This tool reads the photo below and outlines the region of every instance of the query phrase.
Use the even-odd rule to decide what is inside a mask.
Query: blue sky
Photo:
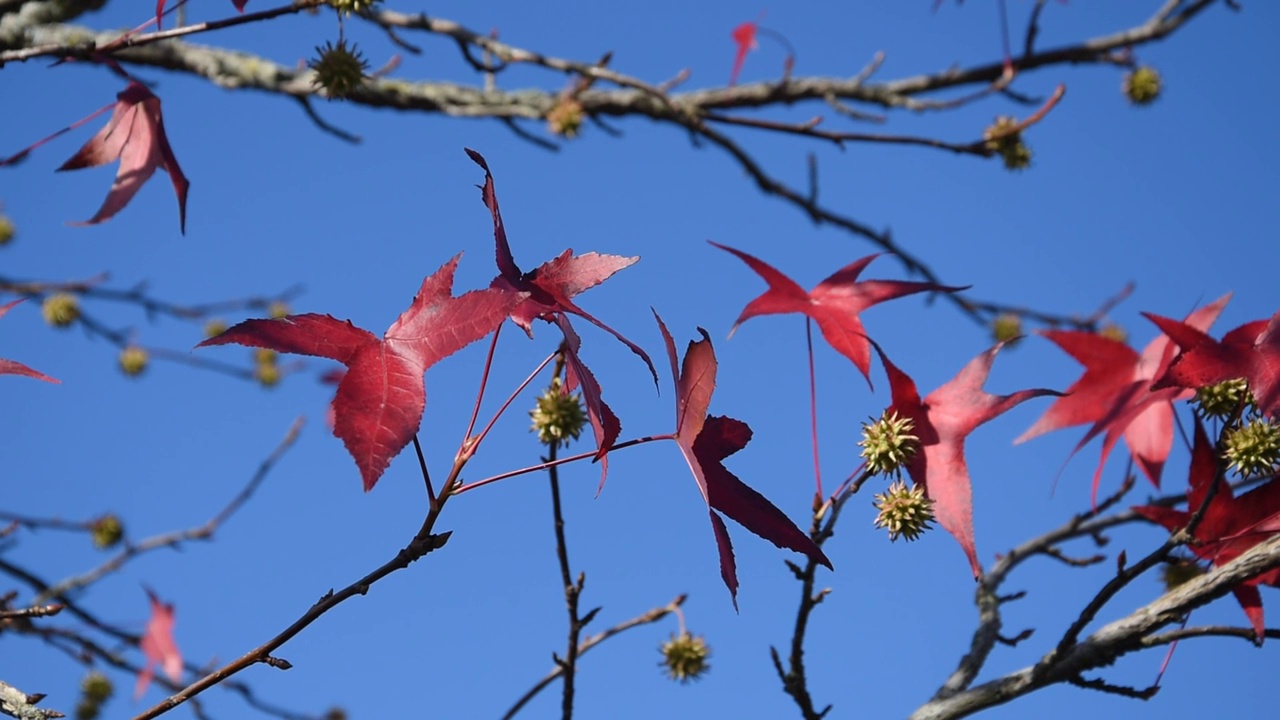
[[[294,310],[329,313],[380,333],[406,307],[422,278],[460,251],[459,290],[485,286],[494,274],[490,220],[474,189],[484,176],[461,151],[471,146],[489,158],[517,262],[527,270],[566,249],[642,256],[642,261],[580,298],[579,304],[658,356],[662,347],[648,307],[659,310],[681,346],[706,327],[722,364],[712,412],[748,421],[756,439],[727,465],[804,526],[812,490],[803,325],[796,317],[757,318],[725,340],[737,312],[764,287],[742,263],[705,244],[710,239],[756,254],[807,286],[874,248],[760,194],[728,156],[647,121],[616,121],[621,139],[591,127],[556,154],[535,147],[496,123],[319,104],[324,118],[365,139],[356,147],[319,132],[292,103],[143,69],[162,99],[170,141],[192,184],[185,238],[166,179],[154,178],[116,219],[91,229],[65,226],[95,211],[115,169],[52,173],[94,130],[82,127],[0,175],[0,198],[21,235],[0,253],[0,275],[75,280],[108,271],[116,288],[138,284],[172,302],[195,303],[306,286]],[[1277,7],[1255,1],[1238,14],[1215,6],[1168,42],[1138,51],[1165,76],[1166,91],[1155,105],[1135,110],[1124,101],[1116,67],[1053,68],[1018,79],[1018,90],[1039,96],[1066,82],[1066,100],[1028,136],[1034,167],[1014,175],[995,162],[913,148],[851,145],[843,151],[804,139],[733,132],[773,173],[802,186],[809,152],[819,157],[823,201],[877,228],[884,227],[949,283],[974,286],[974,295],[1058,313],[1088,313],[1132,280],[1137,291],[1110,315],[1142,347],[1155,333],[1139,311],[1177,316],[1233,290],[1219,331],[1276,312],[1274,215],[1280,159],[1274,124]],[[340,588],[390,558],[417,530],[426,505],[412,452],[399,457],[368,495],[350,458],[323,424],[332,389],[315,381],[331,364],[313,358],[275,389],[158,362],[138,381],[122,377],[108,344],[44,326],[33,302],[0,320],[0,353],[62,379],[61,386],[1,378],[5,511],[79,519],[114,510],[135,539],[204,522],[240,488],[298,415],[308,418],[301,440],[214,541],[144,556],[81,599],[98,615],[139,632],[148,617],[143,582],[177,605],[176,639],[189,661],[216,666],[277,634],[329,588]],[[451,501],[439,528],[455,531],[448,547],[328,614],[279,652],[294,669],[254,668],[240,675],[267,701],[310,713],[341,704],[355,717],[496,718],[563,652],[564,619],[545,478],[529,474]],[[787,644],[799,592],[779,550],[731,523],[742,586],[736,615],[720,579],[703,503],[674,444],[651,444],[617,454],[599,498],[597,467],[571,467],[562,474],[573,565],[588,575],[583,607],[602,606],[594,632],[687,593],[687,623],[713,646],[712,673],[683,688],[659,674],[657,647],[675,621],[629,632],[595,650],[582,661],[578,717],[794,717],[769,661],[768,646]],[[902,717],[928,698],[967,648],[975,619],[970,572],[953,538],[937,530],[915,544],[888,543],[866,498],[852,500],[827,551],[837,569],[819,581],[834,590],[814,616],[808,648],[811,691],[839,717]],[[759,15],[760,5],[655,1],[627,8],[605,3],[436,2],[426,9],[519,46],[585,61],[613,49],[615,69],[657,83],[690,69],[686,90],[723,84],[733,57],[730,29]],[[931,14],[929,0],[770,7],[764,23],[791,41],[798,75],[852,75],[883,49],[882,80],[992,60],[1000,53],[995,3],[974,1]],[[1050,403],[1034,400],[978,430],[969,442],[979,557],[984,561],[1086,508],[1097,446],[1087,448],[1049,489],[1080,431],[1060,432],[1014,448],[1009,445]],[[1053,688],[985,714],[992,718],[1261,717],[1277,650],[1214,639],[1180,646],[1156,698],[1147,704],[1073,689]],[[988,333],[945,304],[910,297],[866,311],[867,329],[927,393],[991,343]],[[35,62],[4,67],[3,155],[110,103],[121,84],[100,70]],[[994,652],[983,679],[1035,662],[1103,582],[1111,565],[1078,571],[1035,560],[1006,586],[1029,594],[1007,608],[1006,629],[1036,628],[1030,641]],[[859,423],[889,403],[879,370],[873,395],[849,363],[823,345],[817,355],[823,472],[829,484],[855,467]],[[671,431],[669,378],[657,397],[644,366],[608,335],[580,323],[586,356],[623,424],[623,438]],[[485,353],[481,342],[430,370],[422,439],[433,469],[443,473],[465,428]],[[82,668],[32,639],[4,637],[0,677],[70,711]],[[293,64],[336,35],[333,18],[321,13],[207,37]],[[1047,4],[1040,43],[1045,47],[1138,24],[1160,2]],[[1032,338],[997,358],[989,390],[1069,386],[1079,367],[1046,341]],[[57,579],[102,561],[82,536],[22,532],[4,557]],[[469,481],[536,462],[541,449],[526,429],[532,393],[519,400],[463,476]],[[997,115],[1027,111],[999,97],[949,114],[893,114],[887,131],[971,140]],[[539,325],[532,340],[504,331],[482,419],[555,345],[557,333]],[[200,340],[200,325],[149,321],[130,307],[97,303],[89,311],[149,344],[187,349]],[[424,55],[406,58],[398,77],[475,82],[450,41],[419,37]],[[1147,685],[1164,657],[1156,652],[1128,657],[1103,675],[1111,682]],[[743,70],[743,82],[777,77],[783,52],[765,37]],[[1104,623],[1148,602],[1161,591],[1153,580],[1138,583],[1101,614]],[[563,77],[519,67],[498,79],[503,88],[561,88]],[[357,26],[348,30],[376,67],[397,51],[382,35]],[[108,28],[141,23],[148,8],[117,5],[85,22]],[[215,689],[202,696],[212,717],[249,717],[239,698]],[[1133,558],[1163,540],[1157,529],[1135,528],[1113,538]],[[1236,604],[1223,600],[1195,613],[1194,622],[1244,623]],[[861,130],[819,106],[768,113],[797,121],[825,113],[827,127]],[[115,676],[120,694],[106,715],[126,718],[147,707],[127,700],[133,678]],[[550,688],[521,717],[556,717],[560,688]],[[1185,479],[1185,449],[1176,448],[1165,477],[1172,489]],[[905,278],[893,258],[878,259],[866,277]],[[220,347],[198,355],[244,363],[249,350]],[[231,3],[196,5],[192,20],[224,16]],[[1113,458],[1102,486],[1116,487],[1125,464]],[[1032,3],[1012,1],[1009,10],[1018,28]]]

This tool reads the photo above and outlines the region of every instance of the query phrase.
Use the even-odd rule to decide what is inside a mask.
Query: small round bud
[[[898,476],[902,468],[914,455],[917,450],[919,441],[917,436],[910,434],[914,426],[911,419],[886,410],[880,419],[862,425],[862,438],[857,444],[862,447],[861,456],[865,459],[867,470],[872,474],[880,474]]]
[[[272,363],[259,363],[255,366],[254,377],[263,387],[273,387],[281,381],[282,374],[277,364]]]
[[[67,293],[56,293],[45,298],[42,305],[42,313],[46,322],[54,327],[65,328],[73,324],[80,316],[79,302],[77,296]]]
[[[564,392],[559,378],[554,378],[549,388],[538,398],[534,409],[529,412],[532,421],[530,430],[538,433],[539,442],[549,445],[567,445],[569,441],[578,439],[587,419],[579,394],[569,394]]]
[[[281,319],[288,316],[291,312],[289,305],[283,301],[273,301],[268,308],[268,316],[272,319]]]
[[[1122,90],[1132,104],[1139,106],[1149,105],[1157,99],[1162,89],[1162,81],[1160,75],[1154,68],[1147,66],[1142,66],[1126,74],[1122,82]]]
[[[349,47],[344,38],[335,45],[328,43],[323,47],[316,47],[318,57],[307,64],[315,73],[312,81],[314,86],[324,90],[330,99],[344,99],[363,84],[368,65],[354,44]]]
[[[1018,122],[1014,117],[1002,116],[997,118],[993,124],[984,130],[984,136],[987,148],[991,153],[1000,155],[1006,168],[1010,170],[1021,170],[1030,166],[1032,154],[1028,146],[1023,142],[1021,132],[1017,130]]]
[[[341,14],[345,15],[354,14],[359,14],[369,10],[380,1],[378,0],[326,0],[327,3]]]
[[[128,376],[135,377],[144,372],[147,368],[149,360],[149,354],[145,349],[140,347],[131,345],[123,349],[118,356],[118,363],[121,370]]]
[[[99,705],[110,698],[114,690],[113,684],[105,674],[95,670],[90,672],[81,681],[81,693],[85,699]]]
[[[10,218],[0,214],[0,246],[4,246],[10,243],[16,235],[16,229]]]
[[[203,331],[205,338],[211,338],[215,337],[226,331],[228,327],[227,323],[221,319],[214,318],[209,320],[204,324]]]
[[[1228,468],[1234,470],[1243,477],[1248,477],[1258,474],[1270,474],[1280,457],[1280,427],[1266,418],[1257,418],[1240,427],[1229,430],[1226,434],[1224,456],[1228,463]]]
[[[1204,416],[1212,418],[1225,419],[1233,415],[1242,401],[1252,404],[1252,396],[1248,389],[1247,381],[1243,378],[1236,378],[1198,389],[1195,398]]]
[[[1017,344],[1023,334],[1022,317],[1014,313],[1003,313],[993,320],[993,338],[998,342],[1006,343],[1006,348]]]
[[[1112,323],[1108,323],[1099,330],[1098,334],[1109,339],[1122,343],[1127,343],[1128,339],[1127,331],[1120,325]]]
[[[1183,556],[1171,556],[1165,562],[1161,570],[1161,578],[1167,592],[1171,591],[1191,580],[1204,574],[1206,570],[1194,558]]]
[[[90,528],[92,544],[99,549],[108,549],[116,545],[124,538],[124,527],[119,517],[114,514],[107,514],[93,521]]]
[[[683,683],[698,679],[710,669],[709,659],[710,649],[702,636],[694,636],[686,631],[661,644],[660,651],[663,657],[658,666],[663,668],[670,679]]]
[[[580,131],[584,115],[583,107],[577,100],[570,97],[562,97],[546,116],[549,131],[554,134],[569,139],[575,138]]]
[[[925,531],[931,528],[929,523],[934,520],[933,501],[925,496],[923,487],[916,485],[909,487],[901,479],[893,482],[885,492],[874,496],[873,506],[879,511],[874,523],[876,528],[888,528],[891,541],[896,541],[900,536],[909,541],[914,541]]]
[[[266,348],[253,348],[253,359],[256,364],[276,364],[278,357],[277,351]]]

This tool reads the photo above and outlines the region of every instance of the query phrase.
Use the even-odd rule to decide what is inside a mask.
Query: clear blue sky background
[[[52,173],[94,130],[84,127],[0,174],[0,195],[21,236],[0,254],[3,275],[59,280],[111,273],[114,286],[142,283],[162,298],[191,304],[306,285],[297,312],[328,312],[380,333],[408,303],[422,278],[460,251],[459,288],[483,287],[494,274],[490,221],[474,190],[483,177],[461,148],[478,148],[493,165],[516,260],[527,270],[567,248],[642,256],[642,261],[580,299],[583,306],[656,354],[662,349],[648,306],[657,307],[683,347],[701,325],[712,333],[722,365],[713,411],[747,420],[757,436],[728,466],[804,525],[812,489],[802,320],[792,317],[756,319],[725,341],[735,315],[764,286],[744,265],[704,243],[710,238],[756,254],[808,286],[873,248],[760,194],[729,158],[669,127],[625,120],[619,140],[591,127],[555,155],[517,138],[499,124],[320,104],[323,116],[365,139],[353,147],[318,131],[292,103],[146,70],[162,99],[170,140],[192,184],[184,239],[167,179],[158,176],[109,224],[70,229],[96,209],[115,169]],[[1149,109],[1126,104],[1115,67],[1056,68],[1019,79],[1017,89],[1040,96],[1065,81],[1067,99],[1027,137],[1036,157],[1029,172],[925,149],[854,145],[843,151],[803,139],[734,133],[773,173],[803,185],[806,152],[819,155],[823,201],[893,235],[953,284],[972,284],[976,295],[1061,313],[1088,313],[1131,280],[1138,290],[1110,315],[1142,346],[1154,335],[1141,310],[1173,316],[1234,290],[1219,331],[1276,311],[1274,218],[1280,153],[1275,131],[1278,8],[1254,1],[1238,14],[1214,7],[1168,42],[1138,51],[1166,77],[1166,93]],[[134,539],[207,521],[241,486],[298,414],[309,418],[302,438],[251,502],[208,543],[147,555],[81,598],[99,616],[140,632],[148,615],[143,582],[177,605],[176,639],[189,662],[222,664],[278,633],[322,594],[385,562],[417,530],[426,504],[413,454],[399,456],[373,493],[363,494],[353,462],[323,423],[332,389],[315,381],[331,364],[314,359],[274,390],[173,364],[156,364],[140,381],[122,377],[108,344],[46,327],[32,302],[0,321],[0,352],[62,379],[61,386],[0,378],[4,510],[76,519],[116,511]],[[342,704],[353,717],[497,718],[563,651],[565,624],[545,478],[530,474],[451,502],[439,528],[455,531],[447,548],[330,613],[279,652],[294,669],[255,668],[241,675],[266,700],[307,712]],[[596,466],[564,472],[572,564],[588,576],[584,607],[601,606],[596,631],[689,592],[688,625],[713,645],[713,672],[685,688],[660,675],[657,648],[675,621],[630,632],[593,651],[581,664],[579,717],[796,717],[769,662],[768,646],[788,643],[799,592],[779,550],[732,524],[742,585],[737,615],[720,580],[704,505],[673,444],[620,452],[598,499]],[[866,497],[853,500],[828,551],[837,571],[820,579],[834,590],[812,619],[808,657],[812,693],[838,717],[902,717],[930,696],[967,648],[976,617],[968,568],[953,538],[939,530],[915,544],[889,544]],[[656,1],[642,4],[434,2],[425,9],[527,48],[586,61],[612,49],[615,69],[657,83],[689,68],[689,89],[724,84],[734,51],[729,30],[761,12],[759,4]],[[853,75],[880,49],[888,53],[880,80],[999,58],[996,5],[976,0],[931,14],[929,0],[771,6],[765,21],[797,48],[796,74]],[[969,444],[981,560],[985,561],[1086,507],[1097,446],[1085,450],[1049,490],[1080,430],[1009,446],[1050,403],[1040,399],[978,430]],[[1051,689],[988,713],[989,718],[1267,717],[1273,706],[1262,688],[1280,668],[1275,647],[1212,639],[1179,647],[1157,698],[1147,704],[1074,689]],[[112,100],[121,83],[100,69],[35,62],[4,67],[0,154],[14,151]],[[910,297],[866,312],[867,328],[927,393],[990,343],[988,334],[948,306]],[[982,679],[1034,662],[1058,637],[1114,566],[1078,570],[1032,560],[1006,586],[1029,594],[1006,608],[1007,630],[1036,629],[1020,648],[997,648]],[[823,470],[830,483],[855,467],[859,423],[889,402],[878,370],[874,396],[849,364],[823,345],[818,354]],[[581,324],[585,351],[629,437],[671,430],[669,378],[657,397],[642,365],[609,336]],[[442,474],[463,432],[484,357],[480,343],[431,370],[422,436],[433,467]],[[38,642],[8,634],[0,644],[0,677],[71,711],[82,668]],[[1074,2],[1045,8],[1042,47],[1139,24],[1160,2]],[[211,38],[296,64],[337,33],[331,15],[239,28]],[[1049,342],[1033,338],[998,359],[988,388],[1000,392],[1039,386],[1066,389],[1079,368]],[[5,556],[56,580],[102,561],[81,535],[20,532]],[[525,395],[465,473],[470,480],[536,462],[541,449],[527,430]],[[893,115],[889,130],[970,141],[997,115],[1028,112],[1000,98],[940,116]],[[505,331],[484,416],[556,344],[557,332],[540,325],[532,342]],[[150,323],[131,308],[94,303],[89,311],[149,344],[188,348],[200,340],[199,324]],[[474,82],[450,41],[418,37],[424,55],[405,59],[399,77]],[[1149,684],[1164,657],[1160,651],[1128,657],[1102,675],[1113,683]],[[744,82],[777,77],[784,54],[766,37],[743,71]],[[1107,622],[1158,596],[1156,580],[1139,582],[1101,614]],[[1109,548],[1136,557],[1163,539],[1156,528],[1119,532]],[[561,88],[562,77],[519,67],[499,79],[503,88]],[[151,6],[119,2],[89,22],[106,27],[140,23]],[[376,67],[397,51],[384,37],[357,25],[350,32]],[[217,689],[202,696],[213,718],[252,717],[238,698]],[[1244,623],[1239,608],[1228,599],[1196,612],[1194,622]],[[120,693],[106,716],[131,717],[132,677],[115,676]],[[558,717],[558,685],[527,707],[525,717]],[[1185,450],[1176,449],[1165,478],[1171,489],[1185,482]],[[197,3],[192,20],[227,15],[229,2]],[[879,259],[868,277],[905,277],[893,258]],[[227,347],[198,354],[245,363],[249,350]],[[832,116],[826,107],[805,107],[770,117]],[[1115,488],[1125,464],[1117,455],[1102,482]],[[1020,28],[1032,3],[1014,0],[1009,11]],[[1277,593],[1265,589],[1270,618],[1280,617]]]

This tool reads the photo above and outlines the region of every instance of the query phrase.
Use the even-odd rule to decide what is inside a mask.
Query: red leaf
[[[0,375],[11,374],[33,378],[53,383],[59,383],[59,381],[16,361],[0,358]],[[4,317],[11,308],[24,301],[26,298],[20,298],[0,306],[0,318]]]
[[[409,308],[393,323],[381,340],[364,330],[327,315],[294,315],[274,320],[247,320],[196,347],[231,343],[328,358],[347,365],[333,402],[334,434],[341,438],[360,470],[366,492],[373,487],[395,455],[399,453],[417,432],[425,404],[424,372],[441,359],[492,332],[527,295],[498,289],[474,291],[452,297],[453,276],[460,256],[456,256],[425,280]]]
[[[1237,378],[1246,378],[1260,412],[1270,416],[1280,416],[1280,311],[1269,320],[1259,320],[1247,323],[1226,333],[1221,341],[1216,341],[1186,324],[1152,315],[1147,316],[1173,337],[1183,350],[1153,384],[1155,388],[1173,387],[1195,389]]]
[[[1091,422],[1091,428],[1072,451],[1072,456],[1099,434],[1105,435],[1100,460],[1093,477],[1092,494],[1095,502],[1102,471],[1112,449],[1122,435],[1137,465],[1157,488],[1173,439],[1173,402],[1187,398],[1188,392],[1152,389],[1152,380],[1160,376],[1171,362],[1175,348],[1168,335],[1162,334],[1151,341],[1141,355],[1122,342],[1094,333],[1079,331],[1048,330],[1040,332],[1085,366],[1085,373],[1030,428],[1013,442],[1020,443],[1050,431]],[[1185,322],[1193,329],[1205,330],[1216,320],[1230,298],[1229,294],[1189,314]]]
[[[735,323],[734,329],[750,318],[772,314],[801,313],[813,319],[830,345],[854,364],[870,382],[870,344],[859,316],[860,312],[881,302],[920,292],[954,292],[965,288],[940,286],[933,283],[879,280],[857,281],[858,276],[878,255],[866,256],[842,268],[824,280],[811,292],[807,292],[795,282],[768,264],[746,253],[711,241],[715,246],[740,258],[769,284],[768,290],[747,304]]]
[[[127,205],[145,182],[158,169],[163,169],[169,174],[178,199],[181,229],[185,234],[185,209],[189,183],[183,174],[166,137],[161,114],[160,100],[144,86],[136,82],[130,82],[129,86],[117,96],[117,101],[109,122],[73,156],[57,170],[62,171],[98,166],[118,159],[120,163],[115,181],[101,207],[91,219],[72,225],[92,225],[108,220]]]
[[[720,511],[752,532],[780,547],[799,552],[830,568],[831,564],[818,546],[772,503],[732,474],[723,464],[724,459],[746,446],[753,433],[745,423],[732,418],[706,415],[715,385],[717,363],[710,340],[705,330],[698,328],[703,339],[689,344],[681,370],[677,368],[678,361],[674,340],[659,316],[655,314],[670,362],[676,389],[676,441],[709,508],[720,557],[721,574],[736,603],[737,580],[735,563],[727,532],[715,510]]]
[[[145,667],[140,671],[136,684],[134,696],[135,700],[144,694],[153,676],[157,665],[171,681],[176,683],[182,679],[182,658],[173,637],[174,619],[174,605],[162,603],[150,589],[144,588],[150,601],[151,615],[139,644],[146,659]]]
[[[581,361],[579,352],[581,340],[563,314],[557,316],[557,322],[564,335],[565,340],[563,346],[565,355],[567,380],[565,388],[565,392],[571,392],[580,387],[598,449],[597,455],[602,467],[602,477],[597,492],[601,491],[607,477],[608,461],[607,452],[617,440],[620,433],[620,421],[609,407],[603,400],[600,385],[587,366]]]
[[[975,358],[952,379],[921,400],[915,382],[893,364],[877,346],[889,379],[892,398],[891,410],[912,420],[921,447],[906,466],[915,483],[923,486],[928,497],[934,501],[934,511],[939,523],[958,540],[967,557],[975,577],[980,575],[981,567],[977,559],[973,525],[971,481],[964,455],[964,439],[979,426],[1027,400],[1035,397],[1061,394],[1048,389],[1028,389],[1005,395],[993,395],[982,390],[996,356],[1003,344],[998,344]]]
[[[1135,512],[1173,532],[1186,527],[1192,515],[1203,503],[1211,486],[1217,481],[1216,491],[1194,533],[1195,542],[1187,545],[1194,554],[1214,565],[1222,565],[1230,562],[1254,546],[1280,531],[1280,482],[1273,478],[1237,498],[1228,483],[1219,476],[1219,462],[1212,443],[1198,421],[1189,476],[1188,512],[1160,506],[1141,506],[1132,508]],[[1255,586],[1262,584],[1280,587],[1280,568],[1276,568],[1248,580],[1234,588],[1233,592],[1260,639],[1264,636],[1264,621],[1260,595]]]
[[[729,86],[734,86],[736,83],[748,52],[758,48],[757,37],[758,23],[750,20],[735,27],[731,34],[733,40],[737,48],[729,82]]]

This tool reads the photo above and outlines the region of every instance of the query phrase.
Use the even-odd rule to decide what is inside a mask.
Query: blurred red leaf
[[[144,694],[152,679],[157,665],[172,682],[180,682],[182,675],[182,657],[173,638],[174,622],[174,605],[162,603],[151,589],[144,588],[148,596],[151,609],[151,616],[146,626],[139,645],[146,659],[145,665],[138,675],[134,695],[135,701]]]
[[[881,280],[857,281],[858,276],[879,254],[866,256],[842,268],[824,280],[811,292],[807,292],[791,279],[758,258],[730,247],[711,242],[713,246],[729,252],[742,260],[769,284],[768,290],[747,304],[735,323],[734,330],[749,318],[772,314],[801,313],[813,319],[830,345],[854,364],[870,382],[870,343],[858,314],[869,307],[896,298],[925,291],[954,292],[965,288],[940,286],[931,283]]]
[[[737,579],[736,566],[728,533],[716,511],[720,511],[752,532],[780,547],[801,553],[830,568],[831,564],[820,548],[781,511],[766,498],[748,486],[724,467],[722,460],[745,447],[753,433],[747,424],[733,418],[706,415],[715,386],[717,363],[707,331],[698,328],[703,340],[689,343],[681,368],[678,363],[674,341],[665,325],[655,312],[670,362],[676,389],[676,440],[707,504],[719,552],[721,575],[736,604]]]
[[[964,455],[965,438],[978,427],[1028,399],[1061,393],[1046,389],[1028,389],[1005,395],[993,395],[983,390],[995,357],[1002,344],[998,344],[970,361],[956,376],[921,400],[916,383],[893,364],[877,346],[889,379],[892,401],[889,410],[912,420],[914,427],[911,432],[919,438],[920,448],[908,462],[907,469],[915,483],[923,486],[928,497],[934,501],[934,512],[940,524],[957,539],[965,553],[975,577],[981,574],[981,566],[977,558],[973,525],[971,481]]]
[[[185,234],[185,209],[189,183],[179,166],[165,134],[159,98],[138,82],[130,82],[127,88],[119,94],[112,115],[107,124],[58,170],[63,171],[94,167],[119,159],[120,163],[115,181],[101,207],[91,219],[72,225],[92,225],[108,220],[126,206],[157,169],[163,169],[169,174],[178,199],[181,229]]]
[[[42,380],[53,383],[59,383],[59,381],[16,361],[0,358],[0,374],[13,374]],[[4,317],[11,308],[22,302],[26,298],[20,298],[0,306],[0,318]]]
[[[757,36],[758,22],[750,21],[741,24],[734,28],[731,35],[736,47],[736,52],[729,82],[729,86],[734,86],[736,83],[748,52],[758,48]]]
[[[1280,482],[1274,478],[1238,497],[1234,497],[1231,487],[1221,475],[1214,447],[1201,424],[1197,421],[1194,447],[1189,475],[1188,512],[1161,506],[1140,506],[1132,508],[1135,512],[1173,532],[1186,527],[1195,511],[1203,504],[1210,488],[1217,482],[1216,491],[1193,535],[1196,541],[1188,546],[1195,555],[1217,566],[1229,563],[1249,549],[1280,531]],[[1280,587],[1280,567],[1263,573],[1233,588],[1233,593],[1243,609],[1259,639],[1263,638],[1265,628],[1261,598],[1257,585],[1262,584]]]
[[[341,438],[360,470],[366,492],[373,487],[394,456],[399,453],[417,432],[425,405],[424,372],[440,360],[494,331],[526,294],[493,288],[452,296],[453,277],[460,256],[456,256],[425,280],[409,308],[392,324],[381,340],[367,331],[328,315],[309,314],[244,321],[197,346],[236,344],[328,358],[345,364],[348,371],[341,377],[333,404],[334,434]]]
[[[1189,391],[1152,389],[1152,380],[1161,376],[1172,360],[1176,349],[1168,335],[1162,334],[1152,340],[1140,355],[1125,343],[1091,332],[1046,329],[1040,333],[1085,366],[1085,373],[1031,427],[1013,442],[1020,443],[1054,430],[1086,423],[1094,423],[1072,452],[1072,456],[1099,434],[1104,435],[1101,457],[1094,474],[1091,495],[1095,502],[1103,467],[1117,441],[1122,435],[1137,465],[1153,484],[1159,487],[1163,467],[1172,446],[1174,418],[1173,402],[1189,397]],[[1230,298],[1228,294],[1188,315],[1185,323],[1200,330],[1207,329],[1218,317]]]

